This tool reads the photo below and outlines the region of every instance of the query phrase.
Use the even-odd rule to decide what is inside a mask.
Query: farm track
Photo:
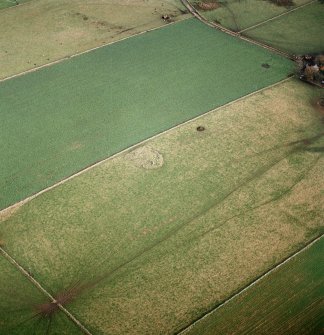
[[[294,56],[282,51],[263,43],[254,40],[247,37],[241,35],[241,32],[235,32],[224,27],[216,23],[209,22],[206,18],[201,15],[188,1],[189,0],[181,0],[181,1],[186,8],[190,11],[192,15],[202,22],[210,27],[217,29],[232,36],[248,42],[252,44],[257,45],[263,48],[280,55],[284,57],[293,61],[295,61],[295,57]]]
[[[204,319],[230,302],[242,294],[268,276],[299,255],[308,249],[317,242],[323,238],[324,234],[318,236],[311,241],[306,245],[286,258],[278,264],[260,276],[252,282],[231,296],[220,304],[211,309],[200,317],[195,320],[190,324],[178,331],[173,334],[176,335],[180,335],[184,334],[193,327],[199,322]]]

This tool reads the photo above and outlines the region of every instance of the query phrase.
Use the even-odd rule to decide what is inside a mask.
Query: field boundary
[[[0,211],[0,225],[1,223],[1,215],[5,216],[7,212],[13,211],[23,205],[44,193],[49,191],[90,170],[108,161],[136,148],[141,146],[154,139],[159,137],[168,132],[176,129],[191,122],[193,122],[207,115],[217,111],[222,108],[229,106],[237,102],[254,95],[265,90],[279,85],[294,78],[294,75],[289,76],[289,77],[277,82],[273,84],[252,92],[248,94],[229,102],[217,107],[189,120],[185,121],[157,134],[137,143],[102,160],[96,162],[73,174],[42,190],[36,193],[1,210]]]
[[[194,327],[198,323],[208,317],[213,313],[224,306],[249,289],[268,276],[299,255],[309,248],[314,244],[324,237],[324,234],[320,234],[322,235],[316,237],[300,249],[284,259],[279,263],[267,271],[249,284],[241,289],[241,290],[235,293],[227,299],[220,304],[210,310],[204,314],[200,317],[196,319],[190,324],[184,327],[177,332],[174,333],[174,335],[181,335]]]
[[[267,23],[280,17],[285,15],[290,14],[290,13],[307,6],[314,3],[318,1],[319,0],[313,0],[307,3],[296,7],[283,13],[277,15],[271,18],[264,21],[251,26],[246,28],[239,31],[238,34],[240,34],[243,32],[250,30]]]
[[[45,64],[38,66],[34,67],[34,68],[17,73],[4,78],[0,79],[0,84],[8,80],[25,75],[26,74],[34,72],[46,67],[50,67],[51,66],[65,61],[70,59],[93,51],[107,46],[121,42],[130,38],[132,38],[155,30],[162,29],[170,25],[176,24],[183,21],[190,19],[192,19],[192,17],[188,17],[177,21],[175,21],[156,27],[139,32],[133,35],[129,36],[113,41],[103,44],[99,46],[82,51],[71,55],[66,56]],[[21,4],[21,5],[29,3],[30,2],[28,2]],[[0,12],[1,14],[1,9]]]
[[[0,246],[0,251],[4,258],[5,258],[17,269],[40,291],[51,300],[52,303],[57,305],[60,310],[76,325],[87,335],[93,335],[87,328],[62,305],[56,301],[56,300],[38,281],[32,276],[11,256],[1,247]]]
[[[199,12],[190,4],[188,0],[181,0],[181,1],[185,7],[189,10],[192,15],[205,24],[215,29],[219,30],[232,36],[245,41],[263,48],[267,50],[282,56],[293,61],[295,61],[295,57],[285,52],[268,45],[245,36],[224,27],[219,24],[212,22],[209,21]]]

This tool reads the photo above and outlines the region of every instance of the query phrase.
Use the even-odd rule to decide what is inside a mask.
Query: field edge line
[[[259,276],[253,281],[232,295],[227,299],[215,307],[208,311],[200,317],[196,319],[191,323],[173,334],[174,335],[184,335],[187,331],[191,329],[197,324],[206,318],[219,309],[226,305],[237,297],[239,296],[261,281],[263,279],[267,277],[274,272],[293,259],[308,249],[317,242],[324,237],[324,233],[309,241],[309,242],[300,249],[290,255],[261,275]]]
[[[172,130],[174,130],[191,122],[193,122],[205,116],[217,111],[222,108],[227,107],[233,104],[258,93],[271,88],[279,85],[294,78],[294,75],[290,75],[290,76],[279,81],[275,83],[252,92],[219,106],[204,113],[193,118],[178,124],[159,133],[139,142],[132,145],[114,154],[99,161],[93,163],[86,167],[71,175],[66,177],[52,185],[29,196],[24,199],[17,202],[7,207],[0,210],[0,223],[6,220],[1,220],[1,215],[5,215],[6,211],[14,210],[25,204],[44,193],[45,193],[86,172],[100,165],[129,151],[131,151],[145,144],[150,141],[163,135]]]
[[[38,281],[25,270],[23,266],[18,263],[9,253],[5,251],[3,247],[0,247],[0,252],[3,256],[5,258],[20,272],[40,291],[48,298],[50,299],[52,303],[56,304],[61,311],[66,314],[67,317],[85,333],[83,334],[89,335],[93,335],[87,328],[62,305],[56,301],[56,300]]]
[[[273,17],[261,22],[246,28],[239,31],[238,30],[238,34],[240,34],[244,32],[255,28],[267,23],[280,17],[285,15],[290,14],[290,13],[307,6],[314,3],[318,1],[319,0],[311,0],[311,1],[305,4],[303,4],[285,12],[277,15]]]
[[[225,33],[233,37],[235,37],[239,39],[254,45],[256,45],[276,54],[291,60],[295,62],[295,57],[281,50],[259,41],[248,37],[227,28],[217,23],[209,21],[209,20],[198,11],[196,10],[189,0],[181,0],[181,1],[185,7],[189,10],[191,14],[203,23],[212,28],[216,29]]]
[[[0,79],[0,83],[25,75],[29,73],[35,72],[42,69],[42,68],[49,67],[56,64],[60,63],[79,56],[96,50],[101,48],[121,42],[125,40],[145,34],[155,30],[162,29],[168,26],[173,25],[192,18],[193,17],[189,16],[180,20],[161,25],[161,26],[156,27],[148,29],[120,39],[103,44],[99,46],[95,47],[70,55],[68,55],[48,63],[14,74],[7,77],[1,78]],[[27,3],[24,3],[21,5],[29,3],[28,1]],[[1,15],[1,11],[0,9],[0,13]],[[11,8],[13,7],[8,7]]]

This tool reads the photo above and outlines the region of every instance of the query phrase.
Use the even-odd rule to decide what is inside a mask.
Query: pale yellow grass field
[[[6,9],[0,11],[0,30],[1,34],[0,43],[0,79],[37,67],[74,54],[134,35],[141,32],[168,24],[161,19],[162,14],[169,14],[174,21],[191,16],[180,11],[184,9],[179,0],[95,0],[88,1],[78,0],[69,1],[60,0],[33,0],[23,5]]]
[[[222,301],[320,234],[323,225],[324,193],[324,159],[321,149],[324,145],[322,116],[313,108],[312,102],[322,91],[291,79],[279,85],[217,110],[148,141],[137,154],[133,152],[124,153],[38,197],[3,218],[0,228],[7,250],[23,264],[28,265],[37,279],[55,292],[67,287],[77,280],[91,281],[102,278],[95,287],[82,295],[67,307],[85,324],[95,331],[110,334],[171,334],[185,326],[206,311]],[[195,131],[199,124],[207,129],[202,132]],[[159,162],[154,169],[148,161]]]

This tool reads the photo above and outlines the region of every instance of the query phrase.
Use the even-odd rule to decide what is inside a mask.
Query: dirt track
[[[207,25],[213,28],[215,28],[221,31],[230,35],[246,41],[253,44],[257,45],[270,51],[276,53],[294,61],[295,61],[295,57],[294,56],[277,49],[265,44],[251,39],[247,37],[241,35],[240,32],[237,33],[230,30],[216,23],[212,22],[210,22],[203,17],[188,1],[189,0],[181,0],[181,1],[186,8],[190,11],[190,13],[202,22]]]

